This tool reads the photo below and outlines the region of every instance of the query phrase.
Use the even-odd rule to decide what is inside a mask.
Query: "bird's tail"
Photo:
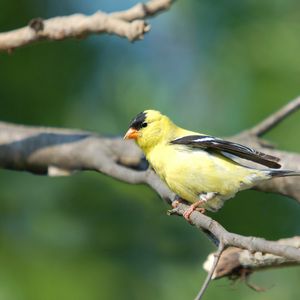
[[[300,171],[284,170],[272,170],[268,172],[271,177],[278,177],[295,176],[300,176]]]

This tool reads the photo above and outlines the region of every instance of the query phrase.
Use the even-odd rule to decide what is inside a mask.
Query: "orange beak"
[[[139,134],[138,130],[131,128],[129,128],[124,137],[124,139],[134,139],[136,140],[138,138]]]

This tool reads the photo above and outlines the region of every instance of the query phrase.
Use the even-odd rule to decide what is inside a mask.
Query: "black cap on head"
[[[142,124],[145,122],[146,118],[146,113],[144,112],[142,112],[138,114],[130,123],[129,127],[138,130],[142,128]]]

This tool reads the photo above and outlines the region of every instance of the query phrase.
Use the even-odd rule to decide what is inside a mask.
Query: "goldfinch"
[[[188,220],[191,213],[197,208],[203,212],[207,209],[211,211],[216,211],[221,208],[226,200],[232,198],[239,191],[248,189],[260,182],[274,177],[289,176],[299,176],[300,172],[285,170],[275,170],[281,167],[276,157],[259,152],[246,146],[211,136],[183,129],[177,126],[166,116],[155,110],[146,110],[137,115],[131,122],[123,139],[134,139],[145,155],[147,160],[158,175],[179,198],[192,203],[189,209],[183,216]],[[245,166],[233,160],[234,156],[255,162],[273,169],[259,169]]]

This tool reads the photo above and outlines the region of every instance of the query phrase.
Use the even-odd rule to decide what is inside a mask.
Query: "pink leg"
[[[193,211],[196,210],[204,214],[206,210],[205,209],[204,207],[201,207],[203,204],[212,199],[218,194],[214,192],[209,192],[207,193],[203,193],[199,195],[200,200],[198,201],[197,201],[191,205],[190,206],[188,210],[183,215],[186,220],[189,221],[189,218]]]
[[[189,206],[189,208],[183,215],[184,218],[188,221],[189,221],[189,218],[193,211],[197,210],[198,211],[202,213],[205,213],[206,209],[202,207],[198,207],[201,206],[204,202],[205,204],[205,200],[200,200],[196,202]]]

